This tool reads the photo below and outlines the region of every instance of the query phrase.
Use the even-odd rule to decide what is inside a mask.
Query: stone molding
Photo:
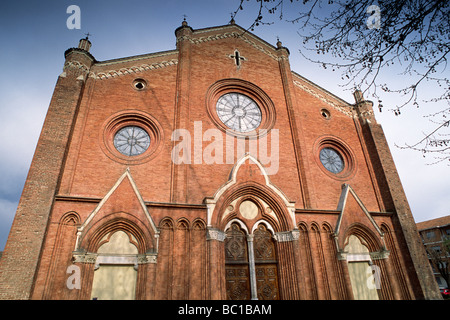
[[[218,229],[214,228],[207,228],[206,240],[215,240],[223,242],[225,240],[226,236],[226,234],[222,231]]]
[[[78,61],[66,61],[63,67],[63,72],[64,72],[68,69],[74,69],[83,71],[84,73],[88,73],[89,71],[89,67],[82,63]]]
[[[270,57],[278,62],[279,57],[275,54],[270,52],[270,50],[266,49],[261,45],[258,44],[254,41],[243,35],[237,32],[226,32],[224,33],[220,33],[204,37],[200,37],[194,38],[190,36],[184,36],[177,38],[177,42],[182,41],[188,40],[193,44],[198,44],[206,42],[219,40],[229,38],[239,38],[253,47],[269,56]],[[199,31],[195,31],[196,34]]]
[[[132,255],[115,255],[113,254],[109,255],[93,253],[85,252],[73,252],[73,262],[78,263],[95,264],[95,269],[98,269],[101,264],[108,265],[134,265],[136,269],[139,264],[148,264],[157,262],[157,253],[151,253]]]
[[[125,75],[142,72],[150,70],[160,69],[166,67],[173,66],[178,64],[178,59],[172,59],[168,61],[163,61],[155,63],[149,64],[144,64],[137,66],[133,66],[126,68],[122,68],[118,70],[111,70],[103,72],[96,72],[98,73],[91,72],[88,76],[96,79],[103,80],[113,78],[120,76]]]
[[[99,72],[96,73],[90,70],[86,65],[81,63],[78,61],[69,61],[64,64],[62,76],[66,76],[66,69],[73,69],[80,70],[86,74],[88,73],[90,78],[101,80],[113,78],[124,75],[132,74],[146,71],[150,70],[154,70],[176,65],[178,64],[178,59],[172,59],[167,61],[163,61],[155,63],[138,65],[125,68],[121,68],[117,70],[111,70]]]
[[[297,229],[290,231],[278,232],[274,234],[274,237],[277,242],[286,242],[295,241],[299,239],[299,237],[300,233],[298,229]]]
[[[309,93],[310,94],[324,102],[336,110],[340,112],[349,117],[353,117],[352,109],[348,106],[342,105],[335,102],[330,99],[327,98],[327,97],[316,90],[310,88],[299,81],[295,80],[294,81],[294,85]]]
[[[381,251],[366,253],[360,253],[362,254],[354,253],[350,253],[342,251],[337,253],[338,260],[353,261],[368,261],[377,260],[388,259],[390,254],[390,250],[379,250]]]

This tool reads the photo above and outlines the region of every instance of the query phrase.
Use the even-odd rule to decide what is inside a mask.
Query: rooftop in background
[[[430,220],[417,223],[417,228],[419,231],[428,229],[435,228],[443,227],[449,225],[450,225],[450,215],[446,216]]]

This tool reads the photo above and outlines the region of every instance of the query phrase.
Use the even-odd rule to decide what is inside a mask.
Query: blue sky
[[[176,0],[156,1],[95,0],[81,1],[44,0],[40,1],[0,1],[1,75],[0,80],[0,250],[3,250],[21,193],[58,75],[61,73],[64,62],[64,50],[77,46],[79,39],[90,33],[92,44],[91,52],[99,61],[167,50],[176,49],[174,32],[186,14],[189,25],[196,29],[226,24],[230,21],[230,13],[236,10],[240,0],[180,1]],[[401,150],[394,147],[394,143],[401,144],[414,141],[422,136],[422,130],[411,130],[420,127],[427,130],[422,110],[413,110],[403,114],[401,119],[388,112],[380,113],[375,109],[377,119],[383,126],[416,221],[422,221],[450,214],[450,200],[448,194],[450,188],[449,167],[443,164],[432,166],[427,165],[430,161],[417,152]],[[257,27],[253,33],[275,46],[277,36],[290,51],[291,69],[347,101],[353,103],[352,93],[342,89],[339,74],[307,62],[297,51],[301,44],[296,25],[276,20],[274,25]],[[81,29],[67,29],[66,22],[70,15],[65,12],[69,5],[78,5],[81,10]],[[249,27],[256,14],[256,7],[246,4],[245,11],[237,16],[236,23],[244,27]],[[395,97],[391,100],[384,100],[385,107],[395,103]],[[394,79],[392,74],[385,74],[387,78]]]

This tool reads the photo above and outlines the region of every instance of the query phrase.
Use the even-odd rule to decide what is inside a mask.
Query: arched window
[[[137,271],[135,267],[135,263],[138,252],[136,245],[132,243],[131,239],[128,234],[123,231],[117,231],[105,237],[105,242],[98,248],[97,267],[94,273],[94,276],[91,295],[91,299],[106,300],[134,300],[135,296],[137,277]]]
[[[348,239],[348,243],[344,250],[347,254],[348,267],[354,298],[357,300],[378,300],[377,285],[380,276],[378,267],[372,264],[372,262],[368,248],[364,245],[358,237],[354,235],[350,235]]]

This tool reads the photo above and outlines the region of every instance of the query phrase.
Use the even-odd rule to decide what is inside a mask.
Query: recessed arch
[[[289,210],[277,199],[275,194],[271,193],[266,187],[251,182],[247,182],[242,184],[237,185],[231,189],[229,191],[223,198],[219,200],[215,207],[212,224],[216,226],[220,229],[224,229],[222,228],[233,215],[224,219],[222,217],[226,210],[233,201],[237,199],[245,201],[248,200],[256,204],[259,211],[258,217],[259,216],[269,221],[276,232],[292,230],[295,225],[293,225]],[[268,213],[261,203],[265,203],[270,210],[271,214]],[[238,207],[233,210],[236,212],[241,208]]]
[[[362,243],[364,245],[368,248],[370,252],[376,252],[383,249],[382,242],[378,238],[370,229],[363,225],[359,223],[355,223],[350,225],[342,237],[344,241],[343,240],[342,248],[345,248],[348,244],[349,238],[353,235],[357,237]]]
[[[377,265],[374,270],[372,267],[373,264],[370,253],[370,243],[367,242],[367,237],[361,239],[361,233],[357,232],[352,232],[347,236],[346,245],[344,248],[344,252],[346,252],[347,260],[347,265],[354,298],[357,300],[378,300],[379,298],[376,288],[377,287],[368,282],[368,270],[371,275],[373,270],[377,271],[374,281],[380,283],[381,274],[381,270]]]
[[[275,231],[272,226],[269,222],[263,219],[260,219],[254,224],[251,230],[251,232],[253,235],[256,229],[257,229],[259,225],[264,225],[271,233],[273,237],[275,235]]]
[[[122,230],[118,229],[109,233],[104,241],[101,241],[98,248],[97,253],[105,254],[137,254],[137,244],[131,235],[131,234]]]
[[[176,226],[177,224],[177,229],[181,229],[188,230],[190,229],[190,225],[189,221],[185,218],[179,218],[177,221]]]
[[[78,213],[74,211],[69,211],[62,216],[60,220],[60,223],[64,225],[76,225],[76,226],[80,224],[81,219]]]
[[[306,222],[302,221],[300,221],[297,226],[300,231],[302,231],[307,232],[308,230],[308,226]]]
[[[107,235],[115,232],[121,230],[127,233],[135,238],[136,243],[138,250],[138,252],[142,254],[151,251],[156,251],[157,248],[151,235],[152,233],[143,223],[130,214],[123,212],[119,212],[108,215],[94,223],[89,229],[84,232],[79,244],[80,249],[85,250],[88,252],[96,252],[104,239]]]
[[[315,222],[317,221],[312,221],[314,222],[311,222],[310,226],[310,230],[317,232],[319,232],[321,228],[320,227],[319,223]]]
[[[282,191],[272,184],[268,175],[263,165],[255,158],[249,154],[245,154],[242,158],[238,160],[230,172],[229,179],[222,187],[217,190],[213,197],[209,197],[204,200],[208,208],[207,215],[207,225],[211,227],[216,227],[223,230],[222,216],[229,205],[236,199],[243,196],[250,195],[267,203],[276,216],[278,221],[268,216],[267,219],[272,219],[273,226],[276,231],[285,231],[295,229],[295,203],[290,201]],[[264,179],[264,184],[250,180],[242,182],[237,180],[237,176],[239,169],[248,161],[249,164],[256,165]]]
[[[196,218],[192,223],[191,229],[194,230],[206,230],[206,225],[203,219],[199,218]]]
[[[324,230],[326,232],[331,233],[333,232],[333,228],[330,223],[326,222],[323,222],[322,225],[322,230]]]
[[[159,224],[159,228],[169,229],[173,229],[174,223],[173,219],[170,217],[166,217],[162,219]]]
[[[238,224],[240,227],[247,235],[250,234],[250,233],[246,225],[242,220],[236,218],[229,221],[224,228],[224,232],[226,232],[231,228],[232,224]]]

